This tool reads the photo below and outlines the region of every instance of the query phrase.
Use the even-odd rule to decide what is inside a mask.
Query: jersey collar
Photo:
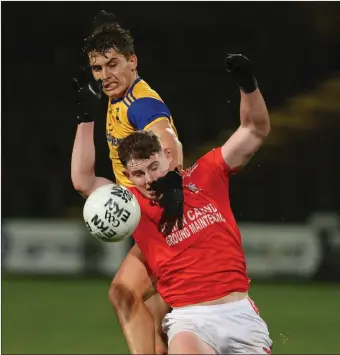
[[[132,85],[127,92],[126,95],[121,98],[115,100],[113,99],[111,100],[111,104],[114,104],[121,101],[130,93],[131,93],[135,85],[142,80],[139,76],[138,76]]]

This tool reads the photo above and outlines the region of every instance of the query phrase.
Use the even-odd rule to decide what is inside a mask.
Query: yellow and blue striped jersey
[[[112,163],[113,170],[117,183],[126,186],[134,186],[123,173],[124,168],[119,159],[118,154],[118,146],[120,141],[132,133],[139,130],[147,130],[155,123],[163,119],[168,119],[176,134],[177,134],[170,111],[157,92],[151,89],[145,81],[138,77],[132,86],[124,97],[116,100],[110,100],[108,106],[106,126],[106,135],[110,152],[110,158]]]

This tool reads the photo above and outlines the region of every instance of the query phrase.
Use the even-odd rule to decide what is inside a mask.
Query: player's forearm
[[[180,171],[183,169],[183,150],[181,142],[179,140],[175,134],[172,129],[165,129],[160,138],[162,144],[165,149],[170,149],[171,154],[172,156],[172,160],[170,165],[170,169],[173,169],[177,167]]]
[[[95,160],[95,149],[93,137],[94,129],[94,122],[84,123],[79,124],[77,130],[72,153],[71,166],[71,177],[74,188],[85,198],[89,196],[91,192],[100,186],[110,183],[110,181],[104,178],[96,177],[94,168]]]
[[[270,130],[270,123],[269,116],[265,102],[261,93],[259,89],[256,89],[253,93],[247,94],[241,91],[240,117],[241,121],[241,126],[250,128],[253,133],[264,138],[269,134]]]

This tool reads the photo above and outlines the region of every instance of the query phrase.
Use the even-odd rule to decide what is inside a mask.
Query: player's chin
[[[155,191],[150,190],[146,190],[145,193],[145,194],[147,197],[148,198],[154,201],[158,201],[159,199],[159,195],[154,192]]]
[[[156,193],[152,192],[147,192],[148,198],[154,201],[157,201],[158,199],[158,195],[157,197]]]
[[[111,99],[116,99],[124,95],[123,94],[123,93],[119,86],[118,87],[111,89],[109,88],[105,89],[104,87],[103,92]]]

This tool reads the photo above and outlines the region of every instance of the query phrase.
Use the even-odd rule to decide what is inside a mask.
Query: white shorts
[[[259,315],[256,307],[251,299],[248,298],[243,300],[219,305],[196,306],[175,308],[163,318],[163,330],[167,335],[169,344],[173,337],[177,334],[184,331],[189,331],[194,333],[200,338],[214,349],[219,354],[270,354],[272,344],[266,324]]]

